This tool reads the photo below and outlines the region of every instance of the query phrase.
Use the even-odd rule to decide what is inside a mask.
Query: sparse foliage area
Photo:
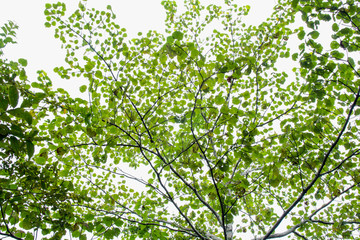
[[[54,69],[62,79],[87,79],[88,84],[80,87],[79,91],[86,94],[86,98],[72,96],[63,89],[54,90],[45,72],[39,70],[39,78],[28,86],[22,68],[16,64],[3,65],[1,72],[1,115],[1,152],[3,159],[1,185],[1,234],[16,239],[35,239],[37,233],[43,239],[62,239],[69,235],[77,239],[190,239],[217,240],[282,238],[287,239],[354,239],[359,237],[360,217],[359,195],[360,169],[359,165],[360,87],[359,51],[360,47],[360,3],[354,0],[280,0],[267,20],[257,26],[243,24],[250,7],[237,5],[235,1],[226,0],[219,5],[203,5],[199,0],[184,0],[184,11],[178,10],[177,1],[163,0],[162,4],[167,14],[165,35],[152,30],[128,40],[126,30],[118,25],[110,5],[105,11],[87,8],[86,1],[81,1],[77,10],[67,18],[65,3],[45,4],[46,27],[52,27],[66,52],[65,65]],[[293,62],[294,70],[284,66],[284,61]],[[25,67],[27,62],[23,59],[18,62]],[[12,167],[4,167],[7,160]]]

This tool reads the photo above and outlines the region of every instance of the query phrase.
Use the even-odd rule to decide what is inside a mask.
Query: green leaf
[[[32,125],[33,118],[31,114],[29,112],[25,111],[24,111],[21,116],[21,118],[22,118],[30,125]]]
[[[298,6],[299,0],[292,0],[291,5],[292,8],[294,9]]]
[[[297,60],[299,54],[298,53],[294,53],[293,55],[292,53],[292,60],[295,61]]]
[[[217,62],[223,62],[225,60],[225,56],[221,54],[217,55],[216,58]]]
[[[21,222],[20,223],[20,227],[21,227],[26,230],[30,230],[33,226],[32,222],[28,217],[26,218]]]
[[[215,97],[215,104],[219,105],[223,105],[225,102],[224,96],[223,98],[221,95],[219,95]]]
[[[34,152],[34,144],[29,140],[26,141],[27,154],[29,158],[29,159],[33,156]]]
[[[21,69],[20,71],[20,75],[19,76],[20,80],[26,80],[26,73],[24,69]]]
[[[353,35],[354,30],[348,27],[344,27],[346,28],[342,28],[338,33],[340,36],[344,36],[348,35],[349,36]]]
[[[16,108],[16,109],[9,110],[8,113],[18,118],[24,119],[30,126],[32,123],[33,118],[32,117],[30,113],[20,108]]]
[[[232,100],[232,103],[235,105],[237,105],[241,103],[240,99],[238,97],[234,97]]]
[[[83,93],[87,90],[87,86],[86,85],[82,85],[80,88],[80,92]]]
[[[11,147],[17,155],[19,153],[20,149],[20,143],[18,139],[19,138],[14,137],[16,136],[11,136],[10,139]]]
[[[12,125],[11,126],[11,132],[10,130],[11,134],[14,134],[12,135],[16,136],[20,138],[23,138],[24,136],[24,134],[23,129],[19,126],[15,124],[14,124]]]
[[[332,20],[331,15],[327,14],[319,14],[319,20],[323,20],[327,22],[331,20],[331,18]]]
[[[304,55],[303,59],[301,59],[300,64],[301,66],[305,68],[312,69],[316,66],[317,62],[315,61],[317,60],[315,56],[312,54],[307,54],[309,53],[305,54]]]
[[[317,31],[313,31],[309,33],[311,37],[311,38],[316,39],[319,37],[320,33]]]
[[[97,223],[95,227],[96,232],[100,233],[104,231],[105,229],[105,227],[99,223]]]
[[[119,227],[120,227],[124,224],[123,220],[119,219],[116,219],[114,222],[115,225]]]
[[[88,61],[84,68],[85,68],[85,71],[90,72],[91,72],[91,70],[95,67],[95,63],[94,63],[90,61]]]
[[[228,104],[223,104],[220,110],[222,112],[220,113],[227,114],[229,113],[229,109],[227,105]]]
[[[355,67],[355,62],[353,58],[349,57],[348,58],[348,62],[350,65],[351,66]]]
[[[65,149],[62,147],[58,147],[56,150],[57,155],[62,156],[67,152],[66,149]]]
[[[92,138],[96,136],[97,134],[91,127],[87,127],[86,130],[88,136]]]
[[[250,94],[249,91],[247,91],[243,93],[243,96],[245,100],[249,99],[250,98]]]
[[[183,38],[183,33],[179,31],[175,31],[172,35],[173,38],[178,40],[182,40]]]
[[[0,94],[0,110],[2,111],[6,111],[8,107],[9,101],[9,99],[7,95],[6,95],[1,96]]]
[[[9,88],[8,93],[9,98],[9,102],[12,107],[16,107],[17,103],[18,105],[19,94],[17,88],[15,86],[11,85]]]
[[[76,230],[77,231],[72,232],[72,237],[76,238],[80,237],[81,234],[80,231]]]
[[[2,124],[0,124],[0,141],[9,134],[10,130],[9,129],[6,125]]]
[[[338,49],[340,46],[340,44],[336,41],[332,41],[330,44],[331,49]]]
[[[15,43],[11,37],[7,37],[3,40],[5,44],[10,43]]]
[[[166,40],[167,44],[170,44],[174,42],[174,38],[172,36],[168,36]]]
[[[95,77],[100,78],[98,79],[103,79],[103,76],[101,71],[97,70],[95,73]]]
[[[303,40],[305,36],[305,32],[306,31],[302,30],[298,33],[297,37],[298,35],[299,40]]]
[[[329,62],[326,66],[326,70],[327,69],[331,72],[333,72],[335,69],[337,65],[333,62]]]
[[[45,157],[36,157],[35,160],[36,163],[40,165],[45,165],[47,160],[46,159]]]
[[[19,61],[18,62],[24,67],[28,66],[26,65],[28,64],[26,59],[21,58],[17,60]]]
[[[344,57],[344,53],[342,53],[338,51],[335,50],[331,52],[331,54],[334,58],[338,59],[342,59]]]
[[[93,220],[95,216],[94,215],[89,213],[90,214],[85,214],[84,216],[85,220],[90,221],[92,221]]]
[[[166,65],[167,59],[167,57],[164,53],[160,58],[160,62],[164,65]]]
[[[85,9],[84,3],[83,5],[80,1],[78,4],[78,6],[83,12]]]

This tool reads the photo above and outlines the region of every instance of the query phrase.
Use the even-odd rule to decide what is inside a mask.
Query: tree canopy
[[[67,17],[65,3],[45,4],[46,27],[53,28],[66,53],[65,64],[53,70],[63,79],[86,79],[88,84],[81,86],[79,92],[88,94],[86,98],[71,95],[64,89],[52,89],[52,81],[43,70],[29,84],[25,73],[26,59],[19,59],[18,63],[2,60],[1,75],[0,137],[2,159],[0,199],[1,217],[0,234],[15,239],[62,239],[71,237],[75,239],[191,239],[215,240],[289,238],[294,239],[347,239],[359,237],[360,213],[360,166],[359,162],[360,88],[359,52],[360,48],[360,2],[355,0],[279,0],[271,16],[264,22],[256,26],[244,24],[243,19],[250,10],[248,6],[239,6],[235,1],[225,0],[219,4],[204,5],[200,0],[184,0],[184,11],[177,10],[178,1],[164,0],[162,4],[166,12],[165,33],[150,31],[128,40],[126,30],[119,25],[110,5],[106,10],[87,8],[86,0],[79,2],[78,9]],[[2,28],[0,47],[12,42],[15,26],[11,22]],[[293,63],[294,69],[288,69],[288,61]]]

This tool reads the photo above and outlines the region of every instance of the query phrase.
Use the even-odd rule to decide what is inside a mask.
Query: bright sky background
[[[54,3],[58,0],[12,0],[10,1],[3,1],[0,10],[0,27],[9,20],[13,21],[20,27],[17,31],[17,40],[18,44],[7,46],[4,52],[4,57],[13,60],[24,58],[28,60],[28,66],[26,70],[30,80],[36,78],[36,71],[41,69],[46,71],[54,82],[56,87],[62,87],[71,92],[74,92],[74,82],[70,80],[63,80],[59,81],[59,77],[51,71],[55,68],[53,67],[64,65],[65,52],[61,48],[60,40],[54,38],[54,28],[45,28],[44,24],[45,20],[44,11],[45,7],[45,3]],[[130,37],[135,36],[139,32],[146,32],[151,29],[163,32],[164,26],[165,12],[161,4],[161,0],[88,0],[88,7],[94,7],[99,10],[106,9],[106,5],[111,5],[114,12],[117,16],[116,22],[122,27],[126,28]],[[275,0],[239,0],[235,2],[239,5],[251,5],[251,10],[247,22],[255,25],[265,20],[272,13],[272,9],[275,4]],[[67,13],[70,14],[77,8],[78,0],[63,0],[67,7]],[[201,2],[214,3],[222,3],[222,0],[205,1]],[[183,0],[178,0],[179,5]],[[80,93],[77,87],[76,91]],[[80,83],[75,85],[81,85]]]

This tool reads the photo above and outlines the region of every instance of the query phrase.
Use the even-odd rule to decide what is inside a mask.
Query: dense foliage
[[[56,203],[38,201],[32,209],[47,208],[40,220],[42,224],[32,220],[39,212],[14,208],[3,214],[3,234],[14,237],[32,239],[32,230],[38,230],[43,239],[59,239],[69,234],[74,238],[85,239],[91,237],[103,239],[262,239],[281,238],[302,239],[343,239],[359,237],[360,214],[359,197],[360,170],[359,166],[360,86],[359,58],[360,42],[360,3],[354,0],[304,0],[280,1],[269,19],[257,26],[245,25],[242,20],[248,14],[249,8],[228,0],[219,6],[213,4],[206,6],[195,0],[184,0],[185,11],[179,12],[175,1],[161,1],[167,14],[165,35],[152,30],[128,41],[125,29],[115,23],[115,16],[110,6],[105,10],[87,9],[85,0],[79,3],[79,8],[70,17],[65,18],[66,4],[45,4],[46,26],[55,28],[55,37],[60,39],[66,52],[66,66],[59,66],[55,70],[62,79],[88,79],[88,84],[80,87],[80,92],[87,93],[87,98],[70,96],[64,89],[51,90],[51,81],[44,72],[39,72],[39,78],[30,85],[41,93],[40,101],[31,105],[38,114],[35,123],[24,108],[0,126],[22,124],[20,132],[30,131],[24,138],[13,133],[5,136],[4,149],[16,147],[11,139],[15,138],[28,149],[23,155],[7,154],[12,161],[30,164],[39,171],[47,173],[49,185],[41,186],[42,191],[50,191],[46,199],[57,199]],[[1,110],[10,114],[15,106],[13,84],[1,91],[8,93],[11,110]],[[27,125],[36,125],[37,142]],[[293,71],[284,66],[284,60],[295,63]],[[14,182],[14,188],[26,192],[21,182]],[[14,229],[19,226],[22,232],[9,229],[10,223]],[[55,191],[60,191],[63,195],[55,198]],[[33,157],[33,143],[38,149]],[[15,220],[6,220],[14,215],[18,216]]]
[[[52,233],[54,239],[59,238],[66,233],[65,229],[70,227],[67,223],[67,218],[74,217],[75,211],[71,203],[79,200],[74,194],[72,182],[58,176],[59,167],[57,161],[46,161],[46,151],[39,151],[36,163],[32,160],[35,150],[34,144],[49,140],[38,136],[39,130],[36,126],[46,116],[48,96],[45,92],[30,92],[25,69],[27,62],[24,58],[15,62],[0,57],[0,154],[1,158],[0,171],[0,230],[0,235],[17,239],[34,239],[33,229],[42,229],[42,234]],[[15,43],[15,31],[17,27],[14,23],[10,22],[4,25],[0,34],[0,54],[6,45]],[[60,215],[55,215],[58,210]],[[47,89],[44,84],[43,89]]]

